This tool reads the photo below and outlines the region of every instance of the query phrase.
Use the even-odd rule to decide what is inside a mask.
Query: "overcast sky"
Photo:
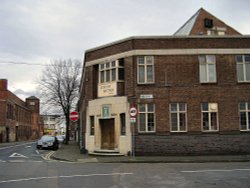
[[[9,89],[22,98],[35,94],[36,87],[35,80],[39,78],[44,66],[31,64],[46,64],[55,59],[83,59],[83,55],[85,50],[118,40],[132,36],[151,35],[171,35],[202,7],[238,31],[243,34],[250,34],[250,0],[145,0],[0,0],[0,78],[8,79]],[[26,65],[22,63],[27,63],[32,65]]]

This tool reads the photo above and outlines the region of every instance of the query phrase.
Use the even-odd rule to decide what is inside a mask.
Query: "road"
[[[0,147],[0,188],[35,188],[56,188],[58,187],[63,188],[74,187],[79,188],[83,187],[90,188],[136,188],[140,187],[147,188],[162,188],[169,187],[173,188],[190,187],[194,188],[203,187],[207,188],[214,187],[250,188],[250,162],[224,163],[175,163],[153,164],[141,163],[137,164],[127,163],[114,164],[102,163],[75,163],[55,161],[45,158],[51,151],[42,150],[37,153],[34,143],[25,145],[2,149]]]

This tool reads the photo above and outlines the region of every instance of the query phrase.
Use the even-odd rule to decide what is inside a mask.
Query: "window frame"
[[[120,116],[120,135],[122,136],[126,136],[126,113],[121,113]]]
[[[199,58],[199,79],[200,83],[217,83],[217,76],[216,61],[216,57],[215,55],[199,55],[198,60]],[[214,70],[213,74],[214,72],[214,78],[215,76],[214,80],[210,80],[210,75],[213,73],[209,71],[209,65],[213,65]],[[205,63],[205,74],[206,72],[205,78],[206,76],[205,80],[206,81],[202,80],[201,68],[202,64],[204,66]],[[214,62],[210,62],[209,57],[212,56],[214,58]],[[205,58],[205,62],[203,62],[202,58]]]
[[[145,103],[147,104],[142,103],[140,104],[138,104],[138,132],[141,133],[155,133],[156,131],[156,124],[155,109],[155,104],[151,103]],[[140,126],[141,128],[140,121],[140,116],[141,114],[145,114],[145,131],[141,131]],[[150,131],[149,128],[149,114],[153,114],[153,126],[154,130]],[[140,111],[140,107],[141,105],[145,105],[145,111]],[[153,105],[152,108],[153,106],[153,111],[149,111],[149,109],[148,105]]]
[[[243,132],[250,131],[250,124],[249,119],[250,121],[250,114],[249,116],[250,110],[250,102],[240,102],[239,105],[239,127],[240,131],[245,131]],[[242,129],[241,126],[242,128],[241,123],[241,113],[245,113],[246,121],[246,129]],[[241,110],[241,104],[244,104],[245,108],[244,110]]]
[[[119,79],[122,77],[118,74],[122,72],[118,71],[121,69],[123,69],[123,74],[125,74],[124,65],[124,60],[122,57],[121,59],[111,61],[107,62],[100,63],[98,69],[99,78],[98,81],[99,84],[104,84],[114,82],[123,82],[125,77],[125,75],[123,75],[123,79]],[[122,59],[123,59],[122,64],[121,61]]]
[[[170,118],[169,116],[170,122],[170,132],[186,132],[188,131],[187,112],[187,104],[185,103],[170,103],[169,106],[169,110],[170,114],[169,112]],[[185,114],[185,130],[180,130],[180,114]],[[177,130],[173,130],[172,125],[173,121],[172,123],[172,114],[177,114]],[[185,108],[185,110],[184,111],[180,110],[180,104],[184,104]],[[177,106],[177,107],[176,111],[172,111],[172,105],[173,105],[176,104]]]
[[[155,82],[155,75],[154,71],[155,73],[154,62],[154,56],[148,55],[146,56],[137,56],[137,60],[136,58],[137,64],[137,84],[154,84]],[[149,81],[149,75],[148,70],[151,65],[152,67],[152,81]],[[144,81],[140,81],[140,68],[142,67],[144,72],[143,73]],[[151,58],[151,62],[148,62],[148,59]],[[142,61],[139,60],[144,60]]]
[[[89,116],[89,129],[90,127],[89,135],[91,136],[95,136],[95,116]]]
[[[218,103],[212,102],[214,103],[203,102],[205,103],[201,103],[201,128],[202,132],[218,132],[219,130],[219,116],[218,107]],[[209,130],[204,130],[204,120],[203,122],[204,113],[208,113],[208,126]],[[211,128],[212,126],[212,121],[211,116],[212,118],[211,114],[214,113],[216,113],[216,123],[217,129],[215,130]],[[208,110],[203,110],[203,104],[208,104]],[[212,105],[216,105],[216,110],[211,110],[212,106]]]
[[[246,61],[246,56],[250,56],[250,54],[247,54],[243,55],[236,55],[235,58],[236,64],[237,80],[238,83],[249,83],[250,81],[250,77],[248,81],[247,79],[247,71],[246,64],[249,64],[249,66],[250,66],[250,62],[250,61]],[[239,80],[238,69],[238,65],[242,65],[243,69],[242,75],[243,73],[243,80]],[[243,62],[238,61],[238,57],[241,57],[242,61]],[[249,67],[249,70],[250,68],[250,67]]]

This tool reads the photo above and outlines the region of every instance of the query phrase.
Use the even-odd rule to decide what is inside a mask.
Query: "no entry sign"
[[[74,122],[76,122],[77,121],[79,117],[78,112],[74,111],[73,110],[70,114],[70,120]]]
[[[136,117],[137,113],[137,109],[135,107],[131,107],[129,111],[130,115],[130,117],[133,117],[131,118]]]

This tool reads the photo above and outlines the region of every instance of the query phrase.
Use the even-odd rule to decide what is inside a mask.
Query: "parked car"
[[[55,137],[58,139],[59,143],[63,143],[65,138],[63,135],[59,135]]]
[[[40,140],[37,141],[37,149],[50,149],[57,150],[59,147],[59,142],[57,138],[53,136],[47,135],[43,135],[45,136],[42,136]]]

